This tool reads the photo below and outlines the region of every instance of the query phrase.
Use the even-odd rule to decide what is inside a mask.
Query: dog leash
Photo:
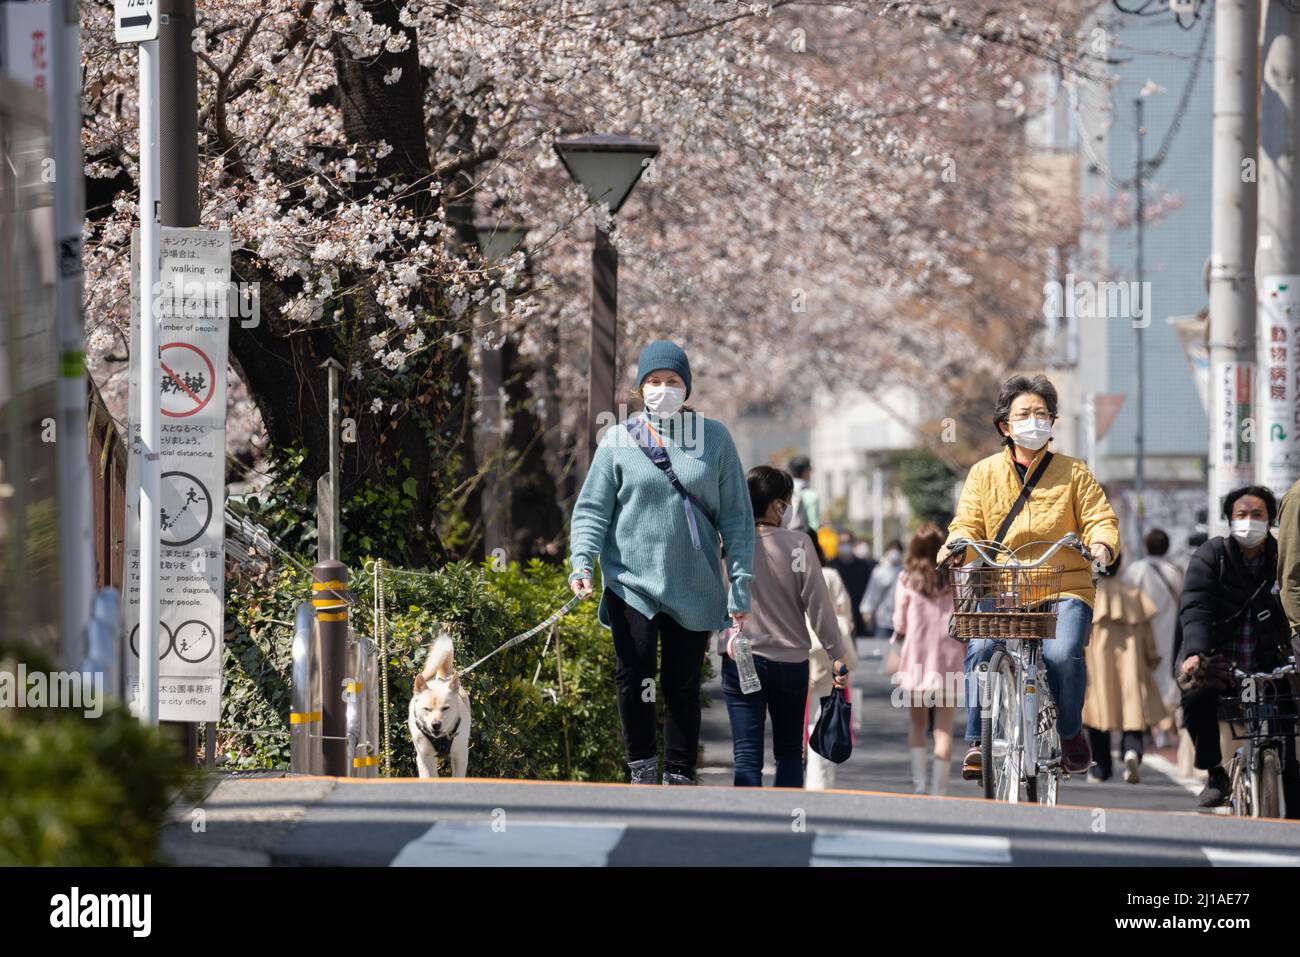
[[[522,633],[511,638],[482,658],[465,668],[456,670],[460,676],[467,674],[498,653],[521,643],[548,628],[570,612],[575,605],[582,600],[582,596],[576,594],[541,623]]]

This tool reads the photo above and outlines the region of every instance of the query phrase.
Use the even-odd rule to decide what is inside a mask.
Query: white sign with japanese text
[[[23,84],[48,93],[50,58],[51,4],[45,0],[41,2],[12,2],[0,3],[0,35],[4,36],[0,48],[0,69]]]
[[[1300,406],[1298,402],[1297,375],[1300,365],[1297,361],[1297,352],[1300,348],[1300,275],[1271,275],[1265,277],[1258,290],[1258,347],[1260,380],[1258,390],[1257,433],[1262,449],[1256,479],[1281,497],[1300,476]]]
[[[230,280],[230,231],[163,227],[160,240],[161,479],[160,660],[159,718],[163,720],[215,722],[220,716],[224,618],[224,496],[228,325],[227,292]],[[138,513],[140,472],[139,357],[132,351],[130,371],[130,452],[127,481],[126,628],[128,635],[127,676],[133,705],[138,697],[139,678],[140,558]],[[132,245],[132,344],[139,342],[138,230]]]

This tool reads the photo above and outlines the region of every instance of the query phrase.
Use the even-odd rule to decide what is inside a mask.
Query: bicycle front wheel
[[[1228,772],[1230,781],[1230,795],[1229,808],[1232,815],[1242,817],[1251,816],[1251,801],[1249,776],[1242,749],[1233,756]]]
[[[1256,758],[1252,766],[1252,788],[1254,795],[1252,810],[1252,817],[1281,818],[1280,783],[1281,775],[1279,757],[1276,751],[1270,747],[1256,748]]]
[[[1015,803],[1019,800],[1021,783],[1021,758],[1023,750],[1015,665],[1003,648],[997,648],[988,663],[981,694],[981,724],[982,774],[985,798]]]
[[[1026,788],[1028,801],[1054,807],[1057,803],[1059,778],[1062,755],[1059,735],[1056,725],[1056,709],[1050,693],[1044,680],[1040,687],[1040,697],[1037,721],[1037,731],[1034,738],[1037,754],[1034,767],[1026,770]]]

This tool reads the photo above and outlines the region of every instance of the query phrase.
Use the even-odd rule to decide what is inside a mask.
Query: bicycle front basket
[[[1054,638],[1056,630],[1056,607],[1060,594],[1060,581],[1064,566],[1047,565],[1035,568],[1019,568],[1012,565],[975,564],[961,568],[954,574],[952,583],[954,608],[950,633],[959,640],[978,638],[1037,640]]]

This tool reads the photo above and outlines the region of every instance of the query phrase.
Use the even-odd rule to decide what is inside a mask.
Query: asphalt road
[[[371,781],[263,777],[225,780],[206,801],[201,832],[184,819],[173,828],[165,844],[177,862],[300,865],[680,865],[815,866],[893,864],[1124,866],[1128,865],[1200,866],[1229,864],[1300,866],[1300,828],[1288,822],[1252,821],[1192,813],[1069,807],[1012,806],[970,798],[936,798],[849,791],[811,792],[789,789],[674,788],[484,780],[425,782],[411,780]]]
[[[836,790],[734,789],[730,785],[730,743],[722,701],[706,710],[703,784],[692,788],[488,780],[342,780],[273,774],[224,777],[197,809],[178,808],[164,841],[165,852],[179,864],[380,865],[782,865],[807,866],[931,864],[992,866],[1241,865],[1300,866],[1300,825],[1291,822],[1242,820],[1193,811],[1186,787],[1147,767],[1140,785],[1065,782],[1060,807],[1012,806],[985,801],[955,775],[949,798],[912,796],[906,752],[904,713],[888,704],[889,685],[869,649],[856,683],[863,691],[856,753],[839,771]]]

